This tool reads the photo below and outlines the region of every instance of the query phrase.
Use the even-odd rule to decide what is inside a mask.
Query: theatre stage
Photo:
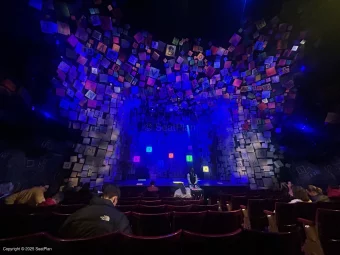
[[[219,192],[228,193],[246,193],[249,189],[249,185],[242,183],[232,183],[227,181],[209,180],[199,180],[198,185],[203,189],[205,194],[211,194]],[[135,180],[115,181],[114,184],[119,186],[124,194],[128,193],[133,194],[145,191],[146,187],[149,186],[151,179],[137,179]],[[185,186],[188,186],[188,181],[184,178],[176,178],[174,179],[158,179],[155,181],[157,187],[159,187],[161,193],[168,193],[173,192],[176,188],[177,182],[183,182]]]

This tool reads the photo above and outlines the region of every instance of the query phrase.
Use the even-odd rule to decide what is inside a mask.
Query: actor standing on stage
[[[198,187],[197,183],[198,181],[197,174],[195,174],[194,169],[195,168],[191,168],[189,173],[187,174],[187,178],[189,185],[190,188],[193,189],[191,188],[196,188]]]

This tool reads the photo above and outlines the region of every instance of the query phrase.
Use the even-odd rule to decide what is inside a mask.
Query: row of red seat
[[[174,231],[181,229],[200,233],[217,234],[223,234],[234,231],[241,227],[241,219],[242,215],[240,210],[236,211],[226,212],[204,211],[206,212],[179,212],[152,214],[145,214],[133,212],[125,212],[128,218],[132,227],[134,234],[151,236],[168,234]],[[5,218],[0,218],[1,233],[7,237],[39,232],[48,232],[56,236],[59,228],[70,214],[48,213],[43,214],[17,214],[9,215]]]
[[[160,213],[176,211],[179,212],[194,212],[209,211],[207,210],[214,211],[218,211],[219,207],[219,205],[202,205],[190,204],[188,205],[181,206],[173,205],[157,205],[153,206],[143,205],[117,205],[117,209],[123,212],[131,211],[135,212],[146,213]],[[226,210],[226,207],[223,208]]]
[[[218,254],[216,253],[231,254],[278,255],[301,255],[301,250],[297,233],[268,233],[238,229],[230,233],[219,235],[214,235],[200,234],[182,230],[177,231],[168,235],[154,237],[127,235],[119,233],[113,233],[92,238],[80,239],[60,239],[52,236],[46,233],[38,233],[33,235],[4,239],[0,239],[0,245],[3,247],[17,247],[26,249],[36,251],[36,247],[40,247],[51,254],[60,254],[64,253],[71,254],[111,254],[118,254],[127,255],[134,254],[138,255],[154,253],[159,253],[163,255],[200,254]],[[21,254],[20,251],[15,254]]]

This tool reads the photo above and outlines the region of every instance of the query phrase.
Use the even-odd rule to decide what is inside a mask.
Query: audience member
[[[48,198],[43,202],[38,205],[40,206],[47,206],[56,205],[60,203],[64,198],[64,196],[63,192],[58,192],[58,193],[53,196],[54,197]]]
[[[308,185],[307,192],[309,196],[313,203],[314,202],[320,202],[318,201],[324,202],[328,202],[330,201],[328,197],[324,195],[323,196],[323,192],[321,188],[312,185]]]
[[[294,199],[289,202],[290,204],[294,203],[303,202],[312,202],[309,198],[306,190],[300,186],[294,186],[292,187],[293,195]]]
[[[190,188],[186,188],[183,183],[179,183],[178,185],[178,189],[175,191],[174,196],[174,197],[183,198],[192,198],[191,192]]]
[[[120,196],[120,191],[118,187],[110,184],[105,186],[102,198],[94,196],[91,201],[90,205],[79,210],[70,216],[63,225],[60,230],[60,235],[64,238],[83,238],[101,235],[107,233],[119,231],[124,233],[131,234],[131,230],[129,222],[126,216],[118,210],[115,207]]]
[[[147,187],[147,191],[150,192],[158,192],[159,190],[159,188],[155,186],[155,182],[153,179],[150,183],[150,185],[151,186]]]
[[[26,204],[31,206],[35,206],[45,201],[44,193],[46,192],[49,187],[49,185],[47,185],[43,184],[43,185],[24,190],[13,194],[9,196],[5,199],[5,204]]]

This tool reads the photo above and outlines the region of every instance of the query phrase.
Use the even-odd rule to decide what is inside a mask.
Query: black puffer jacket
[[[89,205],[79,210],[66,219],[63,225],[59,231],[60,235],[64,238],[83,238],[96,236],[118,231],[128,234],[132,233],[129,222],[127,218],[123,213],[116,209],[110,200],[97,197],[93,197]]]

